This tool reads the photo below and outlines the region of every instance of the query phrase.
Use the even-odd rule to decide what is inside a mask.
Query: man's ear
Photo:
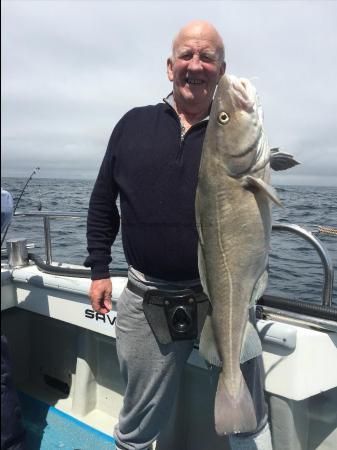
[[[217,82],[218,84],[221,78],[224,74],[226,70],[226,63],[223,61],[221,64],[218,78]]]
[[[226,70],[226,64],[224,60],[221,65],[220,72],[220,78],[223,74],[224,76],[224,74]]]
[[[172,59],[170,56],[167,60],[167,72],[168,78],[172,83],[173,79],[173,64]]]

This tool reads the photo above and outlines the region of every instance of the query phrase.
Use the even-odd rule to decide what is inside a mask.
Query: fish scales
[[[262,124],[262,114],[255,88],[247,80],[225,75],[220,80],[213,102],[203,147],[196,196],[196,219],[199,237],[198,259],[200,276],[204,291],[209,297],[212,307],[204,326],[200,341],[200,352],[208,362],[222,367],[219,377],[214,410],[216,431],[219,435],[255,431],[257,423],[253,402],[240,368],[243,342],[253,341],[251,358],[261,352],[259,339],[254,328],[248,320],[254,289],[266,270],[271,229],[271,214],[270,199],[279,204],[276,194],[269,184],[269,168],[270,152]]]

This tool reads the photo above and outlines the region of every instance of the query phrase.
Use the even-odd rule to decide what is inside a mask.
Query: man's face
[[[208,108],[212,100],[217,83],[225,71],[225,66],[220,56],[220,51],[216,44],[212,35],[207,33],[202,34],[198,33],[194,37],[193,32],[179,37],[175,43],[173,51],[173,57],[169,59],[167,67],[169,80],[173,82],[173,91],[175,100],[178,106],[187,112],[195,112]]]

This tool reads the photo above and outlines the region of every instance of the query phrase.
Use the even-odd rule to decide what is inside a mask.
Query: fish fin
[[[243,178],[244,183],[247,185],[252,186],[259,189],[260,190],[265,194],[275,203],[279,206],[283,206],[274,188],[266,183],[260,178],[257,178],[250,175],[248,175]]]
[[[250,307],[252,307],[256,306],[257,301],[262,297],[267,287],[268,283],[268,269],[266,268],[260,277],[255,284],[250,303]]]
[[[245,362],[262,354],[262,347],[260,338],[257,331],[253,325],[249,320],[246,326],[242,344],[240,358],[240,364],[243,364]]]
[[[256,329],[252,323],[248,319],[243,337],[240,358],[240,365],[247,361],[257,356],[261,355],[262,351],[262,347],[260,338]],[[264,271],[257,281],[254,287],[250,304],[250,308],[254,308],[254,315],[255,313],[255,305],[257,300],[261,298],[267,286],[268,280],[268,271],[264,269]]]
[[[206,275],[205,277],[206,272],[205,263],[204,259],[202,246],[200,242],[199,241],[198,250],[198,266],[200,281],[203,288],[204,293],[209,297],[209,292],[207,286]]]
[[[221,436],[223,435],[237,433],[243,433],[255,431],[257,427],[257,419],[253,401],[244,378],[241,373],[241,381],[238,394],[237,396],[233,396],[229,391],[225,382],[225,377],[224,373],[220,373],[219,378],[215,401],[214,418],[215,416],[215,427],[217,434]]]
[[[271,168],[275,171],[279,171],[286,170],[300,164],[301,163],[297,161],[292,154],[287,153],[280,150],[280,148],[274,148],[270,149],[270,164]]]
[[[198,235],[199,239],[199,243],[200,245],[204,245],[203,235],[202,230],[201,224],[199,223],[196,224],[197,226]]]
[[[199,352],[204,359],[210,364],[215,366],[222,367],[222,363],[220,355],[217,348],[210,314],[206,318],[201,334],[199,346]]]

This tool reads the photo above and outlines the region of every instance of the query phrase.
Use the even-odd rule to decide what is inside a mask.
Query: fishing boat
[[[113,309],[107,316],[92,311],[88,296],[90,280],[84,268],[61,261],[53,262],[50,226],[52,220],[84,218],[85,214],[42,212],[15,213],[23,219],[28,216],[44,222],[45,256],[37,255],[26,239],[12,239],[8,241],[6,255],[2,255],[1,274],[1,291],[2,331],[7,337],[11,353],[14,381],[21,400],[27,433],[27,450],[59,448],[68,450],[114,449],[113,432],[122,403],[124,387],[119,370],[115,339],[116,305],[127,281],[127,272],[123,270],[111,270],[113,288]],[[273,233],[294,233],[307,241],[316,249],[323,264],[322,297],[314,304],[265,294],[258,302],[256,310],[258,330],[262,341],[265,372],[265,388],[269,411],[274,450],[332,450],[337,448],[337,307],[332,305],[333,268],[329,255],[316,235],[300,226],[289,224],[274,224]],[[217,436],[214,429],[213,409],[216,385],[196,346],[190,357],[174,402],[173,411],[156,444],[156,450],[223,450],[229,447],[226,437]]]

